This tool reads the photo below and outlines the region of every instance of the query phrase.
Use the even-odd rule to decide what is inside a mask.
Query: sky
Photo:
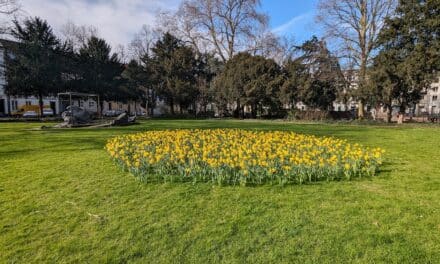
[[[93,25],[99,29],[99,35],[104,38],[114,47],[121,44],[126,45],[131,41],[136,33],[140,31],[142,25],[153,25],[156,12],[163,10],[173,11],[177,9],[182,0],[21,0],[22,10],[22,16],[38,16],[44,18],[52,25],[56,32],[60,30],[63,25],[70,21],[78,25]],[[294,38],[297,42],[301,42],[309,38],[314,34],[319,34],[317,28],[314,24],[314,19],[317,0],[262,0],[262,4],[260,10],[270,16],[270,22],[271,30],[276,33],[282,35],[287,35]]]

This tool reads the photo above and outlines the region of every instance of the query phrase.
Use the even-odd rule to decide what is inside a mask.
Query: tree
[[[10,15],[18,11],[19,9],[19,5],[17,0],[0,0],[0,14]]]
[[[398,6],[394,17],[387,19],[384,27],[379,36],[379,42],[381,45],[381,49],[374,61],[374,65],[371,71],[371,82],[375,92],[377,101],[388,109],[388,114],[387,121],[390,123],[393,104],[398,104],[400,117],[402,117],[408,107],[417,103],[420,99],[424,90],[428,89],[433,79],[438,77],[440,69],[440,6],[438,0],[401,0]],[[401,118],[398,122],[402,122]]]
[[[282,37],[275,34],[275,33],[263,31],[248,40],[248,44],[246,50],[253,55],[259,55],[268,58],[274,59],[277,63],[281,64],[285,62],[289,57],[289,51],[292,47],[292,43],[287,36]]]
[[[343,89],[345,80],[343,75],[337,58],[331,54],[327,47],[325,42],[314,37],[303,43],[298,49],[301,55],[288,63],[286,68],[287,74],[287,79],[281,92],[287,96],[286,101],[294,99],[301,101],[305,104],[310,107],[324,110],[328,110],[332,108],[332,104],[335,100],[338,93]]]
[[[153,74],[153,78],[158,96],[164,99],[170,108],[171,114],[175,115],[175,105],[178,105],[182,114],[184,108],[187,108],[194,103],[197,96],[196,79],[195,72],[196,74],[197,60],[194,51],[189,47],[185,46],[181,41],[169,33],[165,33],[161,39],[157,41],[155,45],[152,49],[153,54],[150,60],[150,64]]]
[[[359,99],[358,112],[359,119],[364,117],[364,104],[369,94],[367,82],[367,69],[371,62],[372,56],[378,47],[378,36],[384,21],[394,10],[396,0],[320,0],[318,20],[326,30],[327,36],[336,40],[337,44],[340,48],[341,56],[353,60],[358,71],[358,88],[354,95]]]
[[[164,12],[158,14],[159,28],[158,30],[164,32],[168,32],[180,39],[185,43],[193,48],[197,55],[206,54],[213,50],[207,37],[202,35],[205,33],[201,31],[197,22],[192,15],[184,1],[176,12]]]
[[[300,101],[299,98],[299,92],[306,83],[309,78],[309,73],[306,66],[300,60],[296,59],[289,59],[284,65],[283,69],[284,73],[284,80],[283,84],[280,88],[279,98],[282,104],[286,105],[290,108],[294,107],[296,103]]]
[[[129,56],[132,60],[137,61],[138,67],[142,68],[142,85],[144,89],[145,95],[144,93],[146,103],[145,107],[146,107],[149,115],[153,116],[156,104],[157,94],[157,89],[154,87],[157,82],[155,83],[153,64],[154,64],[152,48],[159,39],[160,34],[158,30],[149,27],[145,25],[142,28],[135,36],[128,46],[128,50]],[[159,81],[159,76],[155,79]],[[133,65],[133,62],[129,63]]]
[[[256,118],[258,110],[262,114],[264,106],[269,108],[269,114],[281,106],[277,95],[282,82],[281,68],[275,61],[259,56],[253,56],[248,53],[239,53],[226,63],[224,71],[218,75],[215,81],[215,85],[217,96],[217,101],[221,107],[231,106],[235,105],[235,115],[240,118],[244,118],[244,106],[250,106],[252,117]]]
[[[111,47],[107,44],[105,40],[92,36],[87,42],[79,51],[79,57],[81,64],[81,68],[80,72],[82,83],[82,88],[84,92],[90,92],[98,94],[100,96],[101,112],[103,108],[103,100],[114,100],[120,98],[121,73],[123,72],[124,68],[120,62],[117,54],[111,52]]]
[[[126,67],[124,71],[121,75],[125,81],[121,87],[123,94],[126,100],[132,100],[136,103],[137,101],[146,102],[148,99],[147,95],[148,91],[149,77],[144,70],[144,68],[135,60],[131,60]],[[145,107],[149,104],[145,102],[144,107]]]
[[[97,28],[93,26],[87,26],[83,25],[79,26],[70,21],[69,21],[61,27],[61,33],[64,40],[70,44],[73,48],[75,52],[78,52],[82,47],[86,45],[89,39],[93,37],[98,37],[99,33]]]
[[[215,97],[215,93],[213,87],[213,81],[216,76],[220,73],[224,65],[220,60],[213,55],[204,53],[197,59],[196,76],[198,94],[197,98],[197,102],[199,105],[201,113],[202,111],[205,115],[207,112],[207,106],[214,101]]]
[[[14,27],[11,32],[12,36],[19,41],[17,48],[12,56],[8,56],[8,65],[6,73],[8,84],[6,88],[8,94],[15,94],[27,96],[33,95],[39,98],[40,116],[43,112],[43,96],[55,95],[62,83],[61,56],[64,48],[59,40],[54,34],[51,28],[47,22],[37,17],[34,18],[30,18],[21,23],[15,20]]]
[[[151,50],[152,48],[159,38],[159,33],[156,31],[145,25],[143,25],[139,33],[138,32],[130,43],[128,48],[131,58],[140,62],[151,57]]]
[[[199,54],[207,51],[204,47],[209,47],[225,62],[232,57],[238,52],[245,50],[249,43],[249,39],[256,38],[259,32],[264,31],[260,28],[266,28],[268,19],[266,15],[259,13],[257,9],[260,4],[260,0],[185,0],[181,5],[179,10],[176,15],[179,17],[174,25],[175,32],[179,32],[179,37],[191,44]],[[166,21],[171,21],[169,17]]]

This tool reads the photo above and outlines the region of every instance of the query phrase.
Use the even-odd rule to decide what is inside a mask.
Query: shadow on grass
[[[376,178],[389,179],[391,175],[387,175],[393,171],[391,170],[379,170],[375,176],[360,176],[349,179],[343,178],[336,178],[331,180],[327,179],[300,182],[292,181],[282,183],[275,181],[265,180],[260,183],[252,182],[247,182],[244,186],[237,181],[229,181],[220,183],[217,181],[203,180],[194,181],[192,178],[184,179],[176,175],[173,180],[165,180],[163,177],[153,174],[148,175],[148,177],[136,175],[125,169],[120,168],[116,163],[114,167],[128,174],[141,184],[148,185],[155,185],[160,186],[169,184],[174,185],[179,185],[179,184],[195,186],[200,185],[206,185],[220,187],[256,188],[255,189],[266,187],[276,187],[299,186],[325,186],[332,183],[368,182],[372,181]],[[168,178],[170,179],[173,177],[169,176]]]

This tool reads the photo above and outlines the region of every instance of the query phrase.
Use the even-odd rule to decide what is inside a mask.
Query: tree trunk
[[[236,104],[236,117],[239,118],[241,117],[241,111],[240,113],[241,107],[240,101],[238,98],[236,101],[237,106]]]
[[[137,116],[137,103],[135,99],[134,104],[135,112],[135,116]]]
[[[367,67],[367,32],[368,28],[367,17],[367,2],[363,0],[360,3],[360,12],[361,16],[360,19],[359,38],[359,42],[361,50],[360,58],[361,62],[360,65],[360,69],[358,79],[359,77],[359,83],[358,87],[359,91],[359,96],[360,98],[358,106],[358,119],[360,120],[364,119],[365,115],[364,108],[364,98],[363,98],[365,90]]]
[[[364,104],[362,100],[359,100],[358,105],[358,119],[360,120],[364,119],[365,115],[364,106]]]
[[[256,103],[252,104],[251,111],[252,118],[255,119],[257,118],[257,110],[258,104],[254,104]]]
[[[11,114],[11,98],[9,94],[7,94],[7,106],[8,116],[11,116],[12,112]]]
[[[404,120],[404,117],[406,108],[403,106],[401,106],[399,110],[398,120],[398,124],[403,124]]]
[[[197,118],[198,114],[197,107],[197,103],[195,102],[193,103],[194,113],[194,117]]]
[[[171,98],[169,103],[170,109],[170,111],[171,115],[175,115],[174,102],[175,101]]]
[[[44,106],[43,101],[43,97],[41,93],[38,95],[39,100],[39,104],[40,112],[39,114],[40,118],[43,117],[43,110]]]
[[[387,123],[391,123],[392,119],[392,107],[391,105],[387,105],[387,116],[386,121]]]
[[[99,100],[99,109],[100,107],[99,111],[100,117],[98,118],[102,118],[103,116],[104,102],[104,100]]]

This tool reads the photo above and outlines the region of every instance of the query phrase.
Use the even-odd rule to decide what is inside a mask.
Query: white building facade
[[[439,115],[440,113],[440,75],[431,85],[431,86],[425,93],[423,97],[419,103],[416,108],[416,115]]]

